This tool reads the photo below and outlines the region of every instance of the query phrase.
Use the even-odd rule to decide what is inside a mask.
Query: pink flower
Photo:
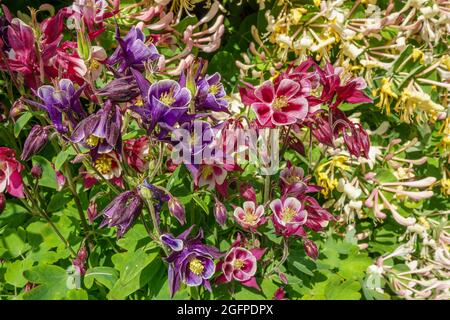
[[[23,187],[23,183],[22,178],[20,172],[25,168],[15,159],[15,151],[9,148],[5,147],[0,147],[0,194],[6,191],[11,195],[18,198],[24,198]]]
[[[271,202],[270,206],[273,212],[272,219],[275,228],[277,233],[286,237],[294,235],[303,237],[306,236],[303,226],[306,222],[308,213],[303,207],[301,203],[297,198],[289,197],[284,200],[277,199]]]
[[[256,208],[255,202],[251,201],[247,201],[243,203],[243,208],[237,207],[234,211],[234,217],[237,223],[245,230],[256,231],[257,227],[258,227],[266,222],[266,218],[264,216],[264,206],[260,205]]]
[[[223,165],[215,164],[202,164],[200,166],[198,180],[198,187],[204,186],[208,186],[209,191],[217,187],[215,185],[222,185],[225,181],[227,175],[227,171]]]
[[[288,125],[304,119],[308,113],[308,102],[305,97],[302,96],[301,86],[295,81],[288,79],[282,79],[276,87],[269,79],[260,86],[255,89],[254,94],[256,101],[251,104],[252,107],[256,114],[258,121],[263,125],[269,124],[280,125]]]
[[[145,172],[147,168],[148,164],[148,159],[147,159],[149,152],[148,141],[149,141],[148,137],[144,136],[136,139],[132,139],[125,141],[124,145],[124,149],[125,157],[129,166],[141,173]]]
[[[217,284],[229,282],[235,280],[246,286],[256,288],[254,289],[260,290],[259,285],[258,285],[254,276],[257,270],[257,261],[261,259],[267,249],[256,248],[248,249],[241,246],[244,244],[239,235],[237,239],[233,244],[231,248],[226,255],[223,262],[218,263],[217,268],[218,270],[222,270],[223,274],[218,277],[216,281]]]

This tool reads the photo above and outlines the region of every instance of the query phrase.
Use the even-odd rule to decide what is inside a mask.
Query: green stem
[[[90,234],[89,226],[83,210],[81,202],[77,192],[76,189],[70,169],[67,164],[66,162],[65,164],[65,171],[69,186],[69,188],[74,198],[75,206],[76,204],[77,209],[85,235],[85,236],[88,240],[91,249],[93,248],[93,244],[91,239],[90,238],[89,234]]]

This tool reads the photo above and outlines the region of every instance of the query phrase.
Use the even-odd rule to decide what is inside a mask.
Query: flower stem
[[[76,190],[76,189],[70,169],[66,162],[65,167],[65,171],[69,186],[69,188],[74,198],[75,205],[76,205],[81,222],[85,235],[89,243],[91,249],[93,248],[93,244],[91,239],[90,238],[89,234],[90,234],[89,226],[87,222],[81,202]]]

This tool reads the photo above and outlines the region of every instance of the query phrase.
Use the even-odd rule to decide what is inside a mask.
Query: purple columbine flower
[[[55,88],[49,85],[40,86],[35,94],[43,101],[43,104],[37,103],[26,99],[27,102],[44,110],[46,110],[53,124],[59,133],[63,133],[67,132],[67,128],[63,123],[63,115],[65,115],[72,126],[76,126],[80,120],[84,118],[86,114],[81,105],[79,98],[84,88],[84,85],[77,90],[76,91],[71,80],[67,79],[61,79],[59,82],[59,87]]]
[[[160,56],[156,48],[153,44],[144,44],[145,36],[141,30],[133,26],[123,40],[120,36],[119,29],[117,26],[116,31],[116,39],[119,44],[114,53],[107,59],[106,63],[110,65],[115,65],[116,63],[120,63],[118,70],[119,73],[123,73],[127,68],[131,67],[143,71],[144,69],[144,62],[151,60],[156,60]]]
[[[141,212],[143,204],[143,202],[137,189],[132,190],[124,192],[120,194],[102,211],[102,215],[105,217],[100,227],[108,226],[109,227],[118,227],[117,236],[119,238],[123,236],[127,232]]]
[[[105,97],[111,101],[120,102],[128,102],[135,98],[139,95],[139,90],[136,84],[135,80],[133,76],[124,76],[126,77],[121,77],[113,80],[108,83],[104,87],[97,91],[97,95]]]
[[[222,83],[220,82],[221,78],[220,74],[216,72],[212,75],[207,75],[199,80],[197,82],[197,94],[195,100],[195,105],[197,110],[227,111],[228,102],[224,98],[226,94],[224,89]]]
[[[94,114],[92,114],[85,119],[81,121],[75,129],[71,137],[71,140],[76,143],[80,142],[86,147],[95,151],[95,153],[108,153],[115,148],[120,153],[122,144],[121,135],[122,115],[121,117],[120,108],[116,105],[114,105],[108,100],[102,108]]]
[[[172,253],[165,259],[169,264],[168,276],[170,293],[172,297],[180,287],[181,281],[188,286],[195,286],[204,285],[207,289],[211,291],[209,279],[213,276],[215,269],[214,259],[220,258],[222,255],[216,247],[208,246],[202,243],[203,237],[203,233],[202,229],[194,238],[187,239],[192,230],[192,226],[177,237],[166,234],[161,236],[161,241],[170,248],[172,249]]]
[[[139,114],[149,134],[153,132],[158,124],[160,128],[158,136],[161,139],[167,135],[169,128],[173,127],[176,123],[186,115],[191,99],[190,91],[186,87],[181,87],[178,82],[171,80],[161,80],[151,85],[139,72],[132,70],[141,92],[142,100],[139,104],[135,105],[131,109]]]

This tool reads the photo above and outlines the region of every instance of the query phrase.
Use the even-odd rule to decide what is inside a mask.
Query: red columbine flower
[[[258,121],[263,125],[270,124],[279,125],[286,125],[295,123],[299,120],[303,120],[308,115],[308,102],[305,97],[302,96],[301,86],[295,81],[288,79],[283,79],[278,84],[274,85],[272,81],[268,80],[254,90],[254,95],[256,99],[251,105],[256,114]]]
[[[23,183],[22,178],[20,173],[25,168],[15,159],[15,151],[9,148],[5,147],[0,147],[0,194],[6,191],[11,195],[18,198],[24,198],[23,187]]]
[[[306,236],[306,232],[304,231],[303,226],[306,223],[308,214],[301,202],[297,198],[289,197],[284,200],[276,199],[270,203],[270,207],[273,211],[272,220],[277,234],[287,237],[294,235],[304,237]]]
[[[257,270],[257,261],[261,259],[267,249],[255,248],[244,248],[245,241],[242,241],[239,233],[237,239],[232,245],[225,257],[224,261],[218,262],[216,270],[220,270],[224,273],[216,279],[216,283],[219,284],[228,282],[235,280],[246,286],[256,288],[254,289],[260,290],[260,288],[256,281],[255,274]]]
[[[148,160],[149,148],[148,144],[149,138],[145,136],[135,139],[131,139],[124,142],[124,149],[125,157],[129,166],[141,173],[145,172],[148,166]]]

